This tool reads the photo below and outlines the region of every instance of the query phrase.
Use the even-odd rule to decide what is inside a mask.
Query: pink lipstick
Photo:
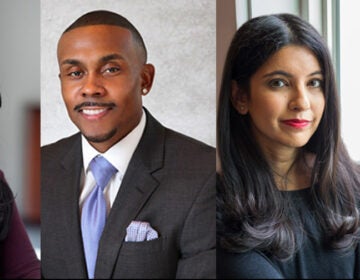
[[[292,127],[300,129],[301,128],[303,128],[309,125],[310,123],[310,121],[301,119],[291,119],[287,120],[281,121],[285,124]]]

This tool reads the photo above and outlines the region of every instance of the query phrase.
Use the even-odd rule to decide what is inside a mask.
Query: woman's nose
[[[306,86],[297,86],[294,90],[292,97],[289,103],[289,108],[290,110],[301,111],[306,110],[310,108],[310,103],[309,94],[308,90]]]

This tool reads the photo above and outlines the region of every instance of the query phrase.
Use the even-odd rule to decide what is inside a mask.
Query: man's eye
[[[81,71],[73,71],[75,72],[71,72],[67,75],[69,76],[72,77],[80,77],[82,73]]]
[[[281,79],[275,79],[273,80],[272,80],[268,83],[270,87],[275,88],[281,88],[285,86],[288,86],[288,83],[285,81]]]
[[[119,71],[121,69],[117,67],[112,67],[105,69],[105,71],[103,72],[110,73],[115,73]]]

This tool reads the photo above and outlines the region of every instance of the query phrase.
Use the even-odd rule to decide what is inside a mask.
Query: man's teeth
[[[82,110],[84,114],[89,115],[96,115],[101,113],[107,110],[105,109],[84,109]]]

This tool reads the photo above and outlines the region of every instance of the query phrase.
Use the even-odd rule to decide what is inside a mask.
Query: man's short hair
[[[83,15],[73,22],[70,26],[66,28],[63,34],[76,28],[81,27],[93,25],[111,25],[120,27],[128,29],[130,31],[135,42],[140,48],[143,53],[145,61],[146,63],[147,57],[147,52],[145,44],[142,37],[139,32],[132,23],[124,17],[116,13],[110,11],[102,10],[95,10],[97,11],[92,11]]]

